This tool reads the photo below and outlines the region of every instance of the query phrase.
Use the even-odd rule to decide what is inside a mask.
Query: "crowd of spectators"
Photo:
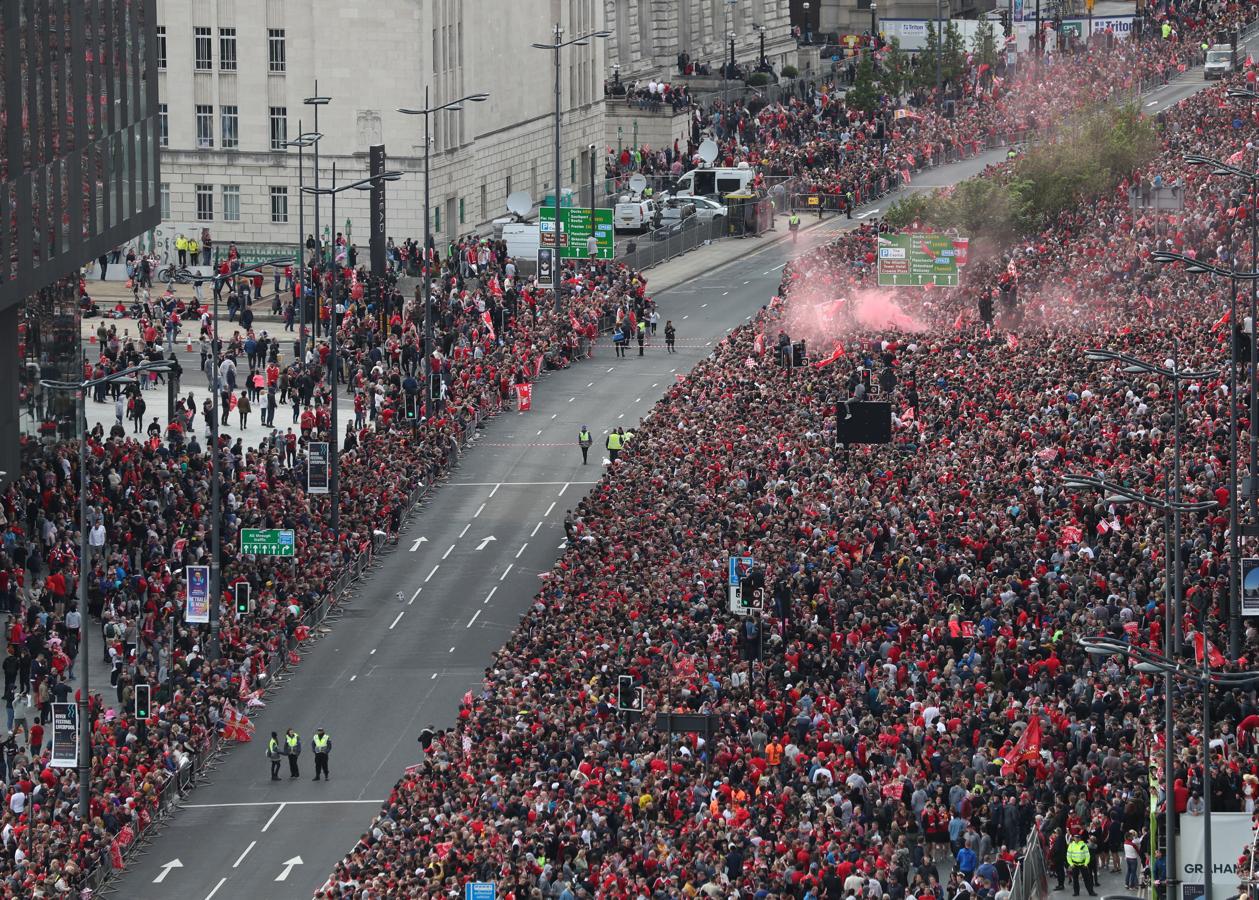
[[[1197,697],[1179,705],[1174,772],[1160,773],[1159,680],[1118,659],[1090,659],[1075,639],[1102,633],[1161,649],[1166,628],[1162,515],[1064,488],[1060,475],[1083,469],[1162,497],[1173,453],[1168,385],[1081,358],[1085,348],[1101,346],[1161,363],[1174,349],[1185,369],[1217,369],[1227,353],[1227,285],[1152,263],[1156,243],[1218,261],[1248,260],[1251,202],[1244,191],[1180,162],[1184,152],[1228,153],[1241,168],[1259,165],[1253,111],[1223,97],[1224,85],[1191,98],[1163,116],[1164,152],[1149,170],[1185,179],[1186,211],[1157,220],[1129,209],[1127,185],[1030,236],[971,259],[960,290],[879,291],[873,278],[879,226],[870,224],[787,267],[779,296],[665,395],[597,487],[569,514],[570,546],[475,692],[395,787],[377,819],[334,872],[322,897],[451,897],[469,880],[494,881],[503,897],[588,897],[1003,898],[1014,862],[1032,831],[1041,834],[1050,868],[1060,883],[1068,836],[1088,839],[1095,864],[1116,870],[1131,844],[1148,879],[1164,879],[1162,853],[1150,844],[1149,774],[1183,814],[1200,813],[1204,764],[1211,766],[1213,809],[1254,812],[1259,774],[1250,740],[1259,707],[1254,691],[1213,691],[1213,733],[1201,733]],[[1183,630],[1188,658],[1199,628],[1220,648],[1228,644],[1227,511],[1219,509],[1185,517]],[[1187,384],[1183,397],[1185,499],[1227,501],[1228,380],[1223,373]],[[895,439],[888,445],[837,447],[834,434],[864,369],[893,402]],[[738,619],[727,611],[726,564],[731,555],[755,558],[750,586],[763,585],[764,619]],[[653,727],[660,711],[715,715],[716,733],[668,738]],[[821,348],[807,366],[786,368],[772,351],[782,333]],[[645,690],[642,714],[615,711],[622,675]],[[1254,660],[1259,633],[1251,622],[1242,633],[1242,658]],[[1236,397],[1245,434],[1247,396]]]

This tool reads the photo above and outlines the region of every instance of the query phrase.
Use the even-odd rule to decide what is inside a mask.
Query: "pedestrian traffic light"
[[[135,686],[134,701],[134,716],[137,721],[147,721],[151,716],[151,689],[149,684],[138,684]]]
[[[406,420],[410,422],[414,422],[418,420],[418,395],[409,392],[404,394],[404,415]]]
[[[238,581],[233,586],[235,605],[235,610],[237,615],[243,615],[250,612],[251,604],[251,586],[249,582],[243,581]]]
[[[433,401],[437,401],[441,400],[442,384],[442,376],[437,371],[429,374],[429,399]]]
[[[643,688],[635,687],[633,675],[619,675],[618,679],[617,698],[617,707],[618,711],[635,712],[641,712],[643,708]]]

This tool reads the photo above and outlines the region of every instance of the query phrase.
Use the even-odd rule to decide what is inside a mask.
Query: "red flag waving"
[[[1199,664],[1202,663],[1205,643],[1209,664],[1214,667],[1220,667],[1226,664],[1226,658],[1215,645],[1206,639],[1202,631],[1196,631],[1193,636],[1196,659]]]
[[[1034,760],[1039,756],[1041,745],[1041,727],[1039,715],[1033,714],[1026,728],[1013,749],[1009,757],[1002,766],[1002,776],[1013,775],[1020,765]]]
[[[827,358],[814,363],[813,368],[822,368],[835,362],[844,355],[844,349],[842,343],[837,341],[834,349],[831,355]]]
[[[239,742],[249,742],[255,729],[254,723],[229,703],[225,703],[223,709],[222,734],[225,740],[235,740]]]

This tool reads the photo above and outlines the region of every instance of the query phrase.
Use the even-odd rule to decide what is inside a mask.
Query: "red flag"
[[[1215,332],[1226,326],[1229,322],[1231,318],[1231,310],[1226,310],[1219,320],[1213,325],[1211,330]]]
[[[481,317],[487,329],[491,340],[497,339],[491,316],[489,312],[482,312]]]
[[[1020,765],[1034,760],[1039,757],[1041,746],[1041,728],[1039,715],[1033,714],[1026,728],[1003,765],[1001,772],[1004,777],[1014,774]]]
[[[1007,346],[1011,351],[1018,350],[1019,342],[1017,335],[1013,333],[1008,333],[1007,338]]]
[[[518,411],[522,412],[531,410],[531,403],[532,385],[527,383],[521,383],[516,385],[518,400]]]
[[[1226,661],[1225,657],[1214,644],[1209,641],[1205,641],[1208,660],[1209,664],[1214,667],[1220,667],[1225,665]],[[1203,648],[1205,637],[1203,633],[1199,631],[1193,634],[1196,659],[1199,664],[1203,661]]]
[[[841,341],[837,341],[832,353],[828,358],[818,361],[813,364],[813,368],[821,368],[829,365],[835,362],[844,355],[844,349]]]
[[[1065,546],[1069,544],[1080,542],[1083,536],[1083,531],[1081,527],[1077,526],[1066,526],[1061,530],[1060,537],[1058,542],[1059,546]]]
[[[245,742],[250,741],[255,728],[254,723],[229,703],[225,703],[223,709],[224,716],[222,732],[224,739]]]
[[[958,315],[953,325],[954,329],[960,331],[963,327],[964,311],[959,311]]]

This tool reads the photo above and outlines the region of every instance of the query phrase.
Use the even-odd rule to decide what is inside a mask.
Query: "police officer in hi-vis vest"
[[[300,735],[291,728],[287,729],[284,741],[284,752],[288,757],[290,772],[290,778],[296,778],[300,776],[298,765],[298,761],[301,751]]]
[[[279,742],[277,732],[273,731],[267,745],[267,757],[270,762],[270,776],[271,780],[279,780],[279,773],[281,765],[281,755]]]
[[[328,758],[332,745],[331,738],[325,732],[324,728],[320,727],[312,738],[312,745],[314,752],[316,774],[313,780],[319,782],[321,771],[325,780],[329,780]]]
[[[579,433],[579,444],[583,458],[583,465],[588,464],[588,452],[592,444],[592,436],[587,426],[583,425]]]

